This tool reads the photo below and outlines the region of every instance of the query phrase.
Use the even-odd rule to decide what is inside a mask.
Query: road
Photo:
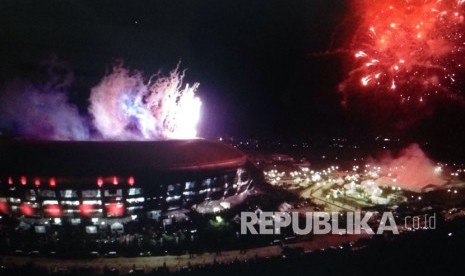
[[[206,253],[199,255],[164,256],[125,258],[100,258],[89,260],[67,260],[46,258],[34,257],[10,256],[4,256],[0,257],[0,264],[7,265],[24,265],[25,263],[32,262],[37,266],[44,267],[52,272],[58,269],[70,269],[74,267],[90,267],[95,269],[96,271],[103,272],[104,267],[119,269],[120,273],[126,274],[134,267],[143,269],[147,272],[157,268],[165,266],[171,271],[177,271],[189,265],[203,265],[216,263],[228,263],[237,260],[244,260],[256,258],[263,258],[277,256],[281,255],[282,247],[275,245],[271,246],[249,249],[245,253],[238,250],[229,251],[225,251],[218,255],[214,253]],[[364,233],[363,235],[329,235],[315,236],[314,240],[290,244],[289,247],[301,247],[306,252],[337,246],[343,243],[357,240],[361,238],[370,237]]]

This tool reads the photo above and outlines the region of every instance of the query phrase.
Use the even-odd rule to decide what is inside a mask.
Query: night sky
[[[349,57],[345,54],[319,54],[339,48],[344,35],[351,32],[351,22],[346,20],[348,9],[346,1],[329,0],[263,1],[221,1],[213,0],[179,1],[175,0],[161,1],[5,1],[0,2],[0,82],[5,83],[17,77],[29,77],[37,74],[37,63],[54,54],[74,71],[75,79],[71,92],[71,98],[85,114],[91,87],[98,83],[114,59],[123,59],[129,68],[141,70],[148,74],[156,73],[160,69],[167,71],[175,67],[180,59],[182,68],[188,68],[186,82],[200,82],[199,95],[203,102],[203,114],[199,133],[207,138],[228,135],[238,136],[300,138],[326,136],[396,135],[413,140],[431,140],[460,145],[465,138],[463,106],[459,104],[441,103],[425,118],[402,128],[390,126],[388,121],[375,121],[360,114],[343,108],[337,86],[343,78],[344,63]]]

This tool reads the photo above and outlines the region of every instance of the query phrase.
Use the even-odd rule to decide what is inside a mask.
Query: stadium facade
[[[213,141],[198,139],[194,140],[174,140],[154,142],[55,142],[9,140],[0,142],[0,212],[2,216],[7,216],[36,226],[38,231],[45,231],[45,224],[53,224],[98,225],[102,222],[111,220],[121,223],[137,218],[156,219],[162,214],[173,210],[188,209],[195,205],[211,201],[220,201],[245,192],[253,186],[261,175],[242,152],[228,145]]]

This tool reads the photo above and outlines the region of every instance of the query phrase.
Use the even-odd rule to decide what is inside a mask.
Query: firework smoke
[[[377,179],[377,183],[381,185],[388,185],[401,187],[408,190],[419,191],[424,187],[431,184],[433,185],[440,186],[446,183],[446,182],[438,170],[438,168],[434,163],[421,149],[418,144],[413,144],[402,150],[396,157],[390,152],[385,156],[371,165],[381,167],[381,171],[384,176]]]
[[[0,96],[0,129],[6,133],[27,138],[58,140],[96,140],[100,139],[113,140],[156,140],[172,138],[176,139],[193,138],[197,135],[196,128],[199,118],[201,102],[195,95],[198,85],[183,85],[184,72],[180,72],[178,66],[166,76],[156,75],[146,80],[140,72],[131,72],[119,64],[114,66],[112,71],[103,78],[98,85],[91,89],[91,94],[89,100],[89,115],[80,115],[77,108],[68,101],[68,92],[72,78],[67,73],[66,78],[57,76],[57,72],[64,71],[55,69],[45,70],[49,73],[46,82],[16,81],[6,86]]]
[[[71,73],[63,65],[58,63],[55,59],[44,65],[45,80],[33,81],[16,80],[5,87],[0,95],[0,125],[2,129],[11,134],[18,135],[24,137],[39,139],[66,140],[85,140],[90,138],[89,134],[89,130],[85,123],[85,119],[81,117],[76,107],[69,103],[67,93],[73,78]]]
[[[196,125],[198,121],[201,102],[195,95],[198,84],[191,86],[182,84],[184,74],[179,72],[177,68],[165,77],[154,76],[147,81],[144,80],[140,72],[131,72],[117,64],[109,75],[105,76],[99,84],[91,90],[89,111],[93,116],[95,125],[105,139],[154,139],[177,138],[191,138],[196,136]]]

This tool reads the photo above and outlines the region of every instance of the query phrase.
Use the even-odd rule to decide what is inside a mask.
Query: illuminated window
[[[104,196],[107,197],[122,197],[122,189],[118,189],[116,190],[105,190],[104,192]]]
[[[40,190],[40,196],[42,197],[51,198],[55,198],[56,196],[56,194],[54,190]]]
[[[19,198],[8,198],[8,201],[11,203],[20,203],[21,201],[21,199]]]
[[[132,204],[135,203],[142,203],[146,200],[142,197],[137,197],[139,198],[130,198],[126,199],[127,202]]]
[[[32,189],[31,190],[27,190],[26,193],[26,197],[25,195],[26,200],[28,200],[35,201],[37,196],[36,193],[36,191]]]
[[[195,189],[195,181],[189,181],[185,183],[185,190],[190,190]]]
[[[211,183],[211,179],[209,178],[205,179],[202,183],[202,187],[210,187]]]
[[[207,189],[203,189],[199,190],[199,194],[203,194],[211,191],[211,188],[205,188]]]
[[[83,190],[82,193],[82,197],[85,198],[99,198],[101,197],[101,193],[100,190]]]
[[[77,206],[79,205],[79,201],[77,200],[74,201],[70,200],[65,200],[61,202],[63,204],[61,205],[72,206]]]
[[[180,197],[182,196],[169,196],[166,198],[166,202],[171,202],[180,200]]]
[[[86,233],[89,234],[96,234],[97,232],[97,227],[95,226],[86,226]]]
[[[42,204],[43,205],[54,205],[58,204],[58,201],[56,200],[44,200]]]
[[[143,206],[132,206],[127,208],[127,212],[130,214],[133,214],[143,209]],[[134,216],[133,219],[135,219]]]
[[[196,194],[196,192],[194,191],[185,191],[184,190],[183,195],[188,196],[192,196]]]
[[[74,216],[72,215],[76,214],[80,212],[80,210],[70,209],[64,209],[63,212],[64,215],[67,216]]]
[[[62,190],[61,192],[60,190],[61,197],[66,198],[76,198],[77,196],[77,191],[73,190]]]
[[[79,213],[80,211],[81,215],[89,216],[94,217],[91,219],[95,220],[94,219],[98,220],[98,217],[102,217],[103,213],[103,209],[99,208],[100,209],[95,209],[90,205],[81,205],[80,208]]]
[[[132,188],[128,189],[128,194],[129,196],[138,195],[142,194],[142,189],[140,188]]]
[[[90,205],[101,205],[102,203],[102,201],[100,200],[85,200],[84,199],[83,204]]]
[[[45,226],[41,225],[38,225],[34,227],[35,233],[42,234],[46,233],[46,229]]]

